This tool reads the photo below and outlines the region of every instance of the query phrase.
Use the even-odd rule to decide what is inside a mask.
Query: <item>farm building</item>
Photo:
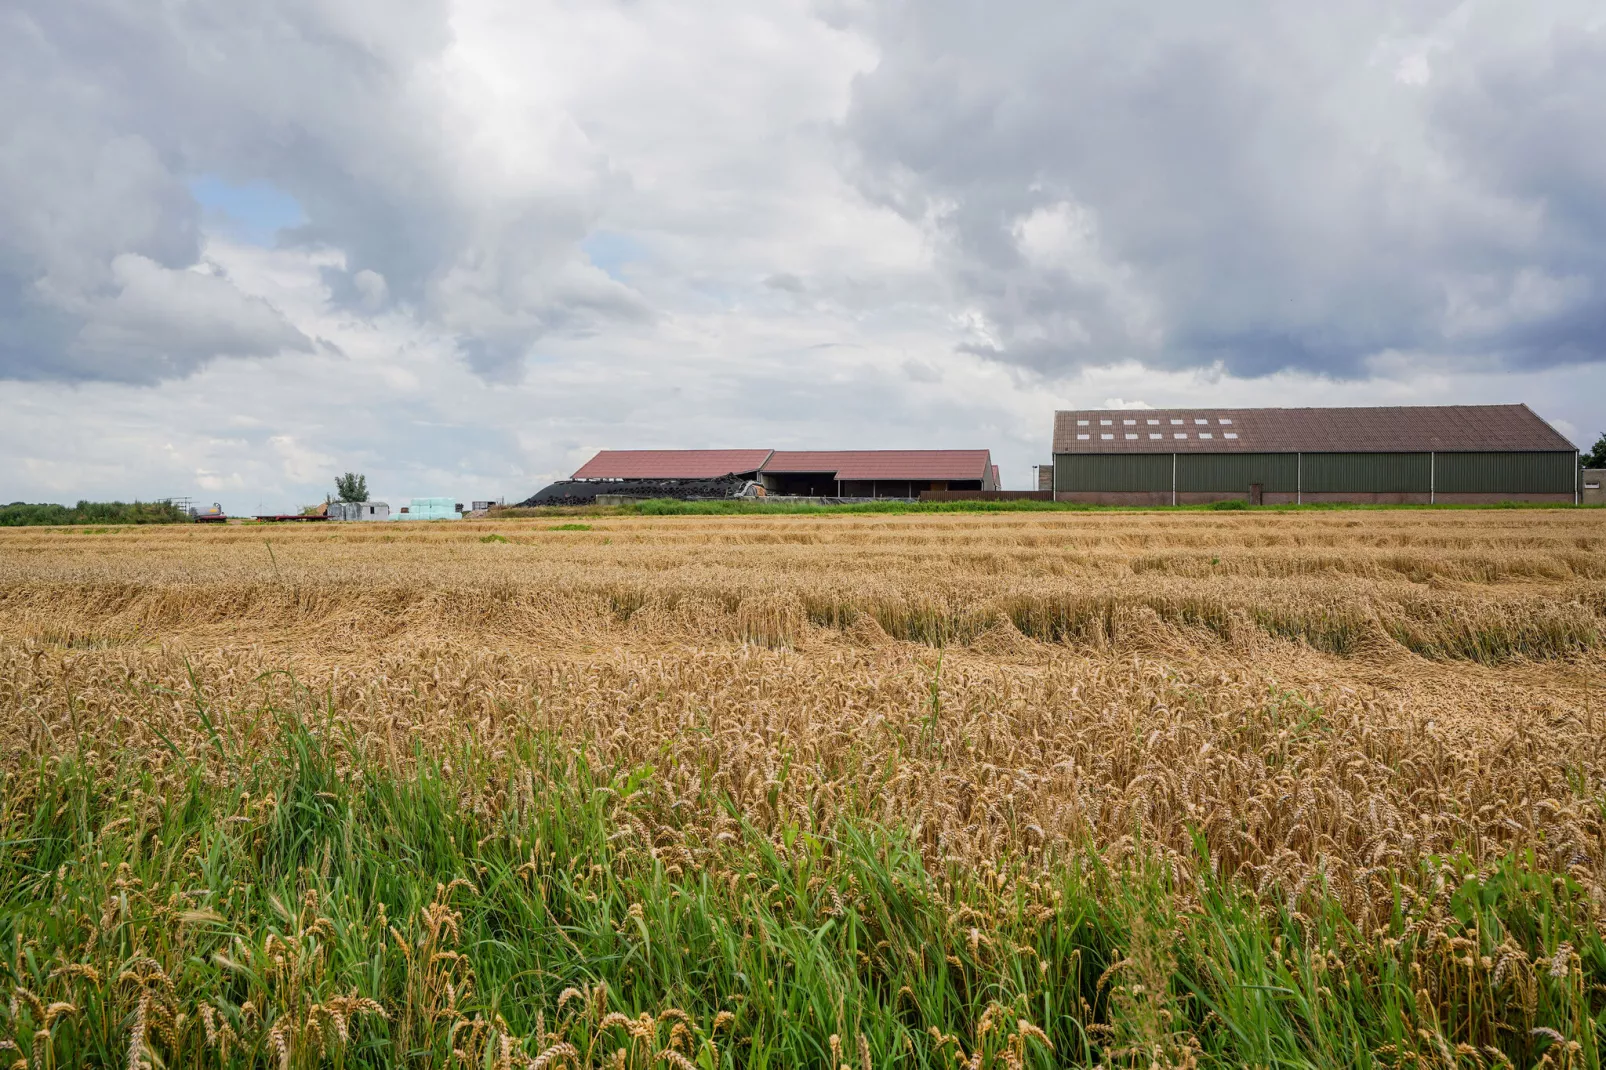
[[[731,475],[755,480],[759,470],[774,451],[762,449],[750,450],[602,450],[572,475],[573,480],[688,480],[715,479]]]
[[[392,513],[388,519],[395,520],[417,520],[462,519],[462,504],[449,497],[416,497],[411,499],[408,505],[401,506],[398,512]]]
[[[330,521],[375,521],[389,519],[391,513],[388,503],[380,501],[365,501],[361,502],[333,502],[326,504],[326,515]]]
[[[924,491],[997,490],[997,472],[988,450],[884,450],[880,451],[774,451],[759,470],[759,478],[768,493],[782,495],[854,497],[889,497],[914,498]]]
[[[1392,503],[1576,502],[1579,482],[1576,447],[1524,404],[1472,406],[1061,411],[1055,414],[1053,484],[1055,500],[1138,505],[1193,504],[1236,498],[1263,504],[1341,502]]]
[[[872,497],[916,497],[925,490],[997,490],[998,474],[987,449],[975,450],[878,450],[838,451],[714,450],[603,450],[574,473],[572,481],[700,481],[729,479],[760,483],[768,494],[791,496]]]

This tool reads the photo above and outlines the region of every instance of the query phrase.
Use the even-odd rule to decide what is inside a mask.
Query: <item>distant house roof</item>
[[[1574,451],[1574,445],[1524,404],[1512,405],[1316,408],[1101,410],[1057,411],[1052,442],[1054,453],[1369,452],[1469,452]]]
[[[991,468],[990,451],[984,450],[881,450],[859,451],[775,451],[763,468],[764,473],[834,473],[834,478],[845,481],[886,480],[987,480]]]
[[[708,479],[735,473],[756,472],[773,452],[765,449],[749,450],[602,450],[572,475],[574,479]]]

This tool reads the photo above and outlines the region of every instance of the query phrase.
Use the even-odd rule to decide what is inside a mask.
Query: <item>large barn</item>
[[[734,476],[760,483],[769,494],[809,496],[914,498],[924,491],[998,490],[998,473],[987,450],[886,450],[796,451],[758,449],[754,450],[603,450],[574,473],[573,481],[704,480]]]
[[[571,476],[572,480],[694,480],[715,479],[732,475],[755,480],[759,470],[774,451],[765,449],[730,450],[601,450]]]
[[[1235,498],[1262,504],[1339,502],[1412,503],[1574,502],[1578,491],[1577,447],[1523,404],[1473,406],[1059,411],[1055,416],[1053,486],[1055,500],[1138,505],[1196,504]]]
[[[997,468],[992,465],[989,450],[977,450],[790,451],[775,451],[760,469],[760,478],[769,493],[784,495],[856,497],[917,497],[924,491],[997,490]]]

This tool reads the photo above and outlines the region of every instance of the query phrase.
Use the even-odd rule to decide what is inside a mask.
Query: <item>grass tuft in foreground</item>
[[[93,734],[62,740],[0,778],[0,979],[0,1047],[27,1066],[243,1066],[1004,1067],[1108,1064],[1122,1066],[1598,1066],[1606,1016],[1602,899],[1586,868],[1551,873],[1525,854],[1476,869],[1450,857],[1405,874],[1380,867],[1364,876],[1387,923],[1362,931],[1318,882],[1265,891],[1214,878],[1201,836],[1189,857],[1127,841],[1117,850],[1020,851],[974,865],[929,849],[921,830],[883,827],[848,811],[824,834],[784,821],[764,835],[726,801],[732,820],[719,831],[685,819],[698,810],[664,791],[653,766],[601,768],[579,749],[532,731],[489,751],[471,738],[438,751],[355,735],[310,700],[257,721],[217,715],[196,701],[197,743],[101,752]]]

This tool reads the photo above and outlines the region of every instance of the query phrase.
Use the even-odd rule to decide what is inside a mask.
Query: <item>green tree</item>
[[[1579,458],[1581,468],[1606,468],[1606,432],[1603,432],[1597,439],[1592,448],[1586,452],[1581,452]]]
[[[365,475],[349,472],[336,478],[335,483],[340,502],[363,502],[368,500],[368,493]]]

